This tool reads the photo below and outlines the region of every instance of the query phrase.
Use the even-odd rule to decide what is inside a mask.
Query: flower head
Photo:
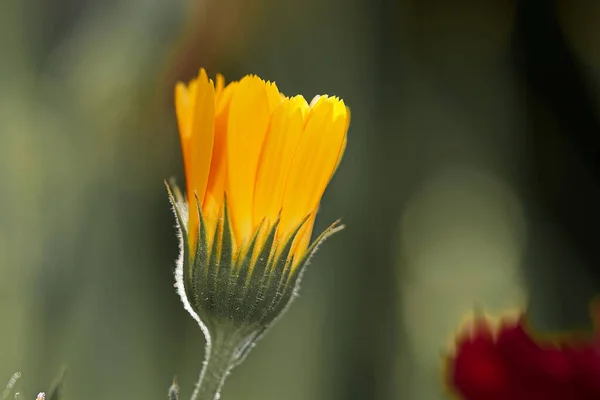
[[[204,326],[217,325],[226,321],[237,326],[265,327],[277,317],[291,300],[303,268],[319,241],[336,230],[337,222],[327,230],[309,247],[314,221],[321,198],[343,155],[350,115],[343,101],[335,97],[317,96],[309,105],[302,96],[288,97],[280,93],[276,85],[252,75],[226,85],[222,76],[218,75],[214,83],[202,69],[197,77],[188,84],[178,83],[175,89],[175,101],[186,179],[186,197],[175,190],[172,198],[182,235],[183,256],[177,271],[179,291],[188,309]]]
[[[495,322],[490,318],[478,316],[457,336],[454,354],[447,358],[447,382],[451,390],[465,400],[559,400],[572,399],[585,400],[600,399],[600,334],[596,333],[591,337],[574,333],[555,335],[535,335],[522,313],[517,319],[505,316]]]
[[[218,75],[215,84],[202,69],[199,76],[188,85],[180,83],[176,86],[175,101],[185,167],[188,204],[195,206],[196,195],[209,236],[209,245],[218,221],[223,217],[226,197],[233,236],[234,253],[244,252],[261,226],[265,232],[279,220],[275,241],[284,241],[306,220],[291,254],[298,260],[307,248],[316,212],[323,193],[344,151],[349,115],[343,101],[333,97],[321,96],[310,106],[301,95],[289,98],[280,93],[276,85],[251,75],[225,86],[223,77]],[[192,212],[188,222],[188,232],[196,233],[199,223],[197,213]],[[190,241],[191,248],[195,246],[195,239]]]

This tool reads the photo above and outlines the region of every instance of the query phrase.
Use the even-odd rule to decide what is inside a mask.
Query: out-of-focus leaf
[[[60,371],[58,375],[52,383],[47,395],[44,398],[44,400],[62,400],[63,396],[63,384],[66,371],[66,367],[64,365]],[[39,394],[38,397],[39,399]]]

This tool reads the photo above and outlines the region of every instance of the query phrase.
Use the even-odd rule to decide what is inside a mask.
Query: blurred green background
[[[189,397],[202,364],[204,342],[200,330],[182,308],[172,285],[177,247],[174,224],[162,180],[174,176],[182,182],[182,166],[172,98],[174,82],[193,78],[200,66],[233,80],[251,72],[276,82],[285,94],[333,94],[343,98],[353,111],[346,156],[324,198],[315,233],[341,216],[348,228],[323,246],[306,275],[299,300],[226,382],[223,399],[265,400],[444,399],[440,359],[463,316],[478,306],[494,312],[526,304],[540,329],[572,328],[587,323],[587,300],[600,289],[599,253],[596,249],[600,212],[598,94],[600,90],[600,6],[593,1],[427,0],[50,0],[2,0],[0,10],[0,386],[17,370],[24,375],[17,388],[31,399],[48,385],[63,363],[68,367],[65,388],[68,399],[164,399],[173,375],[178,375],[184,400]]]

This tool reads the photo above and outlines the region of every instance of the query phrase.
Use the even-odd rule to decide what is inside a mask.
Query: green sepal
[[[294,240],[308,217],[306,217],[283,245],[284,249],[276,260],[270,260],[265,269],[265,273],[262,278],[260,286],[261,292],[255,296],[246,296],[245,300],[262,300],[244,315],[247,326],[255,326],[255,330],[250,333],[248,340],[255,344],[261,338],[285,311],[289,307],[298,288],[304,270],[310,260],[311,255],[315,252],[320,244],[339,229],[339,220],[333,224],[315,240],[303,255],[301,260],[291,274],[290,269],[294,260],[289,260],[289,254]],[[241,363],[254,346],[248,345],[242,347],[236,363]],[[278,263],[278,270],[284,272],[276,274],[280,279],[272,279],[273,275],[268,272]],[[267,239],[265,246],[270,248],[273,244]],[[274,241],[276,227],[271,232]],[[263,311],[257,315],[253,315],[255,310]],[[252,289],[260,285],[251,285]]]
[[[293,298],[305,267],[318,245],[336,230],[339,221],[333,224],[318,237],[296,263],[296,258],[291,256],[292,246],[302,228],[311,216],[306,216],[294,229],[285,241],[277,241],[277,231],[279,227],[279,219],[270,227],[258,253],[254,258],[259,242],[259,237],[264,228],[265,220],[256,229],[249,243],[236,246],[226,198],[215,228],[212,243],[209,247],[208,233],[199,198],[195,196],[195,209],[199,223],[195,249],[190,248],[187,226],[190,211],[177,187],[173,190],[165,183],[181,231],[182,249],[182,283],[185,299],[202,324],[210,332],[226,327],[245,332],[250,343],[261,336],[266,330],[285,310]],[[235,247],[244,247],[235,254]]]
[[[344,227],[341,224],[341,220],[338,220],[333,223],[320,234],[310,245],[306,251],[302,256],[301,260],[298,262],[298,266],[290,276],[289,282],[295,284],[298,279],[301,275],[305,266],[310,262],[310,259],[314,254],[318,248],[325,240],[338,231]]]
[[[182,238],[183,242],[187,245],[188,244],[187,231],[187,221],[183,218],[182,214],[185,210],[181,208],[185,203],[181,202],[179,198],[174,195],[174,191],[175,191],[177,187],[173,181],[169,184],[165,179],[164,183],[166,187],[169,199],[174,211],[177,221],[182,232]]]
[[[206,296],[203,300],[203,304],[205,305],[207,313],[214,313],[216,309],[217,293],[217,277],[220,258],[221,255],[218,247],[221,240],[221,234],[223,227],[222,219],[218,219],[213,236],[212,245],[208,264],[205,268],[207,272],[207,289]]]
[[[257,322],[260,325],[265,323],[264,318],[269,313],[271,308],[278,302],[278,291],[288,268],[290,268],[289,261],[289,256],[294,240],[298,233],[310,216],[306,216],[300,223],[291,234],[287,241],[281,244],[283,248],[278,257],[274,259],[268,267],[268,274],[266,274],[261,282],[259,293],[257,297],[258,303],[253,312],[248,315],[248,320]]]
[[[191,261],[189,256],[190,250],[187,226],[187,220],[184,219],[183,214],[185,211],[185,203],[182,202],[181,194],[176,184],[171,180],[171,184],[175,190],[177,197],[177,199],[173,193],[171,187],[167,181],[164,181],[168,193],[169,199],[173,207],[173,210],[176,217],[181,237],[181,256],[183,259],[179,262],[182,262],[183,275],[183,283],[185,295],[193,310],[198,313],[197,308],[193,302],[196,297],[191,284],[191,276],[190,272],[191,265]],[[177,200],[178,197],[180,201]]]
[[[292,272],[286,276],[286,280],[283,279],[278,290],[278,297],[275,302],[271,305],[269,312],[264,316],[264,321],[272,321],[282,314],[292,301],[293,296],[297,293],[301,279],[306,267],[309,263],[312,256],[323,242],[342,227],[339,220],[333,223],[314,240],[302,257]]]
[[[206,226],[198,197],[196,193],[194,195],[195,199],[197,216],[199,222],[194,259],[190,260],[188,268],[184,267],[190,279],[193,293],[193,306],[197,313],[202,309],[203,301],[208,291],[207,280],[207,270],[205,267],[209,260],[210,255],[208,247],[207,234]]]
[[[306,252],[292,256],[292,247],[300,231],[310,217],[306,216],[283,242],[276,239],[280,223],[279,219],[270,227],[264,239],[259,241],[265,227],[266,220],[261,221],[250,239],[244,238],[243,243],[237,243],[234,236],[225,194],[223,206],[216,221],[213,240],[209,242],[207,226],[198,197],[195,193],[195,211],[199,220],[195,247],[191,248],[188,227],[190,208],[176,185],[172,183],[173,189],[165,182],[178,225],[180,236],[180,254],[175,275],[177,290],[187,311],[196,319],[206,338],[206,359],[199,383],[192,397],[212,398],[219,393],[222,383],[232,367],[242,362],[253,346],[268,330],[290,305],[296,293],[304,271],[311,257],[324,240],[339,229],[337,221],[322,233],[308,248]],[[174,382],[169,391],[169,400],[178,400],[178,385]]]
[[[228,294],[229,313],[235,321],[240,309],[240,300],[243,300],[247,287],[248,279],[251,269],[254,273],[254,267],[256,263],[252,264],[253,256],[259,235],[265,223],[265,219],[263,219],[256,230],[254,235],[243,255],[240,253],[238,261],[238,265],[233,274],[230,283],[230,288]]]
[[[177,203],[186,204],[186,200],[184,196],[176,182],[174,178],[170,178],[169,180],[171,188],[173,192],[174,197]]]
[[[218,319],[229,319],[228,311],[229,305],[227,301],[230,281],[234,281],[232,277],[235,270],[233,252],[234,247],[233,242],[233,234],[226,200],[225,198],[223,213],[223,227],[220,241],[213,244],[213,250],[216,250],[215,246],[220,246],[220,258],[217,264],[217,269],[215,291],[216,289],[215,297],[217,297],[214,311]]]
[[[278,219],[273,225],[268,233],[262,248],[257,257],[253,267],[249,278],[243,284],[239,291],[235,309],[235,318],[249,323],[248,317],[253,314],[258,301],[264,294],[262,283],[264,279],[268,278],[270,262],[269,258],[275,244],[275,239],[276,233],[280,220]]]

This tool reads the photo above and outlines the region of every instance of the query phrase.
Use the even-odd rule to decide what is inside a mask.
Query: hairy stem
[[[222,332],[216,331],[211,337],[207,337],[206,352],[205,359],[201,373],[191,400],[218,400],[220,397],[220,392],[226,378],[231,370],[236,364],[236,358],[237,350],[240,345],[240,337],[234,333]]]

